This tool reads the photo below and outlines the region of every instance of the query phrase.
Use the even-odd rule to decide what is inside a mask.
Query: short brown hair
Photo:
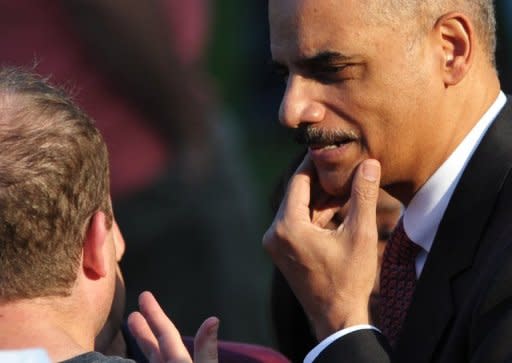
[[[12,68],[2,68],[0,72],[0,302],[47,296],[67,296],[76,280],[86,229],[92,215],[100,210],[106,213],[108,228],[112,223],[112,212],[110,203],[108,155],[105,143],[89,117],[74,104],[64,91],[49,84],[47,80],[29,72]]]

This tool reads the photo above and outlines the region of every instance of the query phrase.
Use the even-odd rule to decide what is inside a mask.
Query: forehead
[[[367,0],[269,0],[269,15],[271,50],[274,58],[284,56],[308,57],[325,50],[335,50],[341,47],[347,47],[352,43],[361,43],[363,37],[369,34],[368,29],[369,25],[364,20],[366,16],[364,4]]]

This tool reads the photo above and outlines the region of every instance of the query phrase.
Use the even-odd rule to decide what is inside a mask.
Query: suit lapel
[[[507,101],[506,106],[489,129],[467,166],[456,188],[440,225],[420,279],[418,282],[408,315],[404,323],[403,330],[396,346],[397,361],[410,362],[430,362],[434,351],[453,315],[451,282],[454,277],[472,265],[473,258],[504,179],[512,166],[512,103]],[[421,342],[417,341],[421,336]]]

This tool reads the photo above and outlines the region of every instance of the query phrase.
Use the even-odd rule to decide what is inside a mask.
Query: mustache
[[[308,125],[306,126],[301,126],[293,131],[294,133],[294,138],[297,143],[304,145],[327,145],[344,143],[352,141],[358,139],[358,135],[354,132],[349,130],[326,130]]]

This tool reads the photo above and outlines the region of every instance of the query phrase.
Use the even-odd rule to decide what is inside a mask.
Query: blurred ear
[[[438,33],[443,56],[441,62],[443,77],[446,87],[458,84],[465,76],[469,70],[473,62],[474,47],[475,43],[473,26],[470,20],[462,13],[453,12],[444,15],[436,21],[435,30],[437,35]]]
[[[92,217],[88,226],[85,237],[83,251],[83,266],[85,274],[89,279],[96,280],[106,276],[108,264],[108,253],[107,238],[109,230],[107,229],[106,222],[106,217],[103,212],[97,211]]]
[[[125,252],[126,247],[124,239],[117,223],[114,219],[113,221],[113,235],[116,252],[116,262],[120,262]]]

